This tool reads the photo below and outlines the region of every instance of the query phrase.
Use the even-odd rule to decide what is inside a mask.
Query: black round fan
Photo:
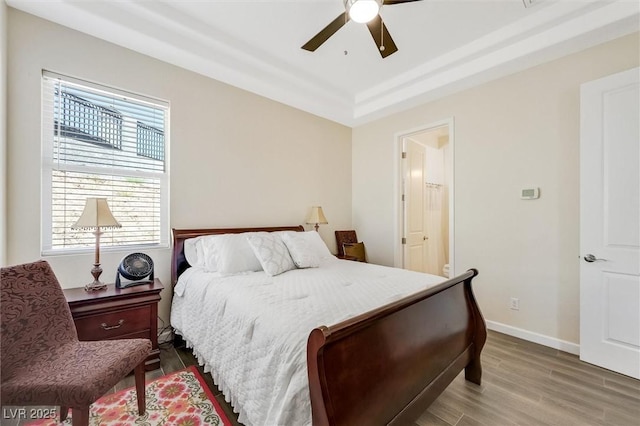
[[[147,255],[143,253],[132,253],[123,258],[118,267],[116,278],[116,288],[122,288],[129,287],[134,285],[145,284],[154,279],[154,265],[152,259]],[[132,282],[125,284],[121,284],[121,276],[126,279]]]

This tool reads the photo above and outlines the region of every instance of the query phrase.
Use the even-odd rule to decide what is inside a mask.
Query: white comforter
[[[171,309],[171,324],[185,339],[198,359],[212,375],[225,397],[239,414],[239,421],[247,426],[311,425],[311,418],[306,361],[306,342],[312,329],[321,325],[331,325],[441,282],[445,278],[393,268],[342,260],[327,260],[317,268],[292,270],[271,278],[262,271],[233,276],[221,277],[198,268],[190,268],[182,274],[176,287]]]

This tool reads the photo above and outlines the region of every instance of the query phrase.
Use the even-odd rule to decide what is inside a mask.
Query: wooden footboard
[[[407,424],[416,419],[440,394],[464,367],[466,379],[478,384],[481,380],[480,354],[486,339],[486,326],[472,292],[471,282],[477,271],[472,269],[435,287],[330,327],[318,327],[311,332],[307,348],[308,371],[313,421],[314,426]]]

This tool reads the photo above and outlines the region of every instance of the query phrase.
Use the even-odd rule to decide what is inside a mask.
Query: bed
[[[482,372],[480,357],[486,338],[486,326],[472,291],[471,282],[478,272],[474,268],[450,280],[404,270],[337,259],[332,256],[321,257],[318,267],[295,268],[271,277],[268,270],[227,275],[209,271],[203,265],[191,266],[187,260],[185,245],[205,236],[282,234],[300,240],[317,238],[299,226],[205,229],[174,229],[171,272],[174,291],[172,303],[171,322],[177,335],[181,336],[239,414],[238,420],[248,426],[269,425],[404,425],[418,418],[464,368],[466,380],[480,385]]]

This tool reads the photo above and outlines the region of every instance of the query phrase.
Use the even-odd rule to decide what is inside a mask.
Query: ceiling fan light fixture
[[[366,23],[370,21],[378,15],[381,5],[382,0],[345,0],[345,7],[349,15],[350,19],[358,23]]]

